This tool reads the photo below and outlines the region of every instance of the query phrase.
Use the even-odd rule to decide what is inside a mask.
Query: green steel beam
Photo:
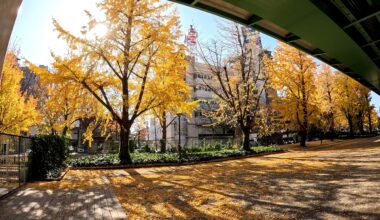
[[[247,25],[251,26],[262,20],[262,18],[256,15],[252,15],[247,21]]]
[[[312,56],[317,56],[326,54],[327,53],[319,49],[315,49],[317,50],[313,50],[311,53]]]
[[[370,46],[379,42],[380,42],[380,39],[376,40],[373,41],[368,43],[361,46],[363,48],[369,46]]]
[[[367,42],[372,42],[373,40],[361,24],[361,22],[365,21],[365,20],[375,16],[378,16],[376,15],[380,13],[379,12],[373,13],[369,15],[357,20],[355,16],[351,13],[349,9],[347,9],[344,3],[340,0],[335,0],[334,2],[336,6],[348,16],[352,23],[342,28],[346,30],[350,27],[352,27],[356,28],[357,31],[360,32]],[[371,44],[369,45],[376,54],[378,56],[380,56],[380,52],[376,45],[375,44]]]
[[[193,6],[197,4],[200,0],[194,0],[191,4],[192,6],[193,4]]]
[[[350,36],[344,31],[343,27],[339,27],[336,22],[329,17],[317,7],[319,1],[315,0],[222,0],[218,1],[202,0],[193,7],[215,14],[242,24],[250,25],[254,28],[300,49],[318,58],[325,62],[335,66],[341,71],[354,78],[380,95],[380,71],[374,62]],[[233,6],[249,12],[253,15],[262,18],[253,24],[245,17],[230,13],[227,6],[227,10],[221,10],[218,5],[224,2],[228,3]],[[270,28],[260,25],[263,20],[268,21],[286,30],[291,34],[299,38],[291,38],[283,36]],[[299,41],[301,39],[311,44],[316,49],[310,50],[303,47]],[[172,1],[191,6],[188,0],[172,0]]]
[[[290,43],[301,39],[301,38],[293,34],[288,34],[284,39],[284,40],[286,43]]]
[[[347,25],[344,27],[342,28],[346,29],[355,25],[359,24],[364,21],[372,17],[376,16],[380,14],[380,11],[379,11],[377,12],[376,12],[367,16],[364,17],[355,21],[348,25]]]

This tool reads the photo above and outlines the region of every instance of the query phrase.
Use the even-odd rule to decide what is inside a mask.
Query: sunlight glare
[[[96,36],[101,38],[105,36],[108,32],[108,27],[107,29],[106,25],[102,24],[97,24],[99,25],[96,25],[92,31]]]

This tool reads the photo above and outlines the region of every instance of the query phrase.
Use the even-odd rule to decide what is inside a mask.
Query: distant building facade
[[[188,72],[185,79],[186,83],[190,86],[192,93],[192,101],[199,100],[199,106],[193,113],[191,118],[187,118],[184,116],[168,116],[167,121],[172,123],[167,128],[167,148],[173,147],[177,146],[180,140],[181,146],[198,146],[202,141],[213,142],[223,142],[230,141],[234,135],[234,130],[230,128],[221,126],[212,126],[214,120],[201,114],[205,110],[209,111],[216,108],[217,104],[214,93],[204,84],[213,84],[213,74],[211,73],[208,65],[196,61],[195,56],[188,56],[189,65]],[[157,151],[158,150],[162,136],[162,129],[157,119],[153,118],[147,122],[148,134],[148,140],[155,145]],[[251,56],[255,56],[255,60],[259,61],[259,56],[269,52],[263,50],[260,37],[259,32],[255,31],[250,31],[245,33],[249,35],[248,39],[252,41],[246,44],[253,48]],[[271,99],[267,97],[269,92],[265,90],[260,97],[260,102],[265,103],[269,103]],[[263,86],[260,80],[258,82],[258,87]],[[191,33],[193,27],[189,28]]]
[[[171,122],[167,129],[167,143],[169,148],[178,145],[180,138],[181,142],[181,146],[188,146],[199,145],[200,142],[205,139],[210,139],[223,141],[225,139],[233,137],[233,131],[230,129],[211,125],[213,121],[202,114],[202,110],[211,110],[216,107],[216,104],[213,93],[208,87],[204,85],[204,81],[208,81],[212,80],[212,75],[205,64],[196,62],[193,57],[189,57],[190,65],[189,66],[188,73],[185,80],[190,87],[192,92],[191,101],[199,100],[199,107],[192,113],[192,117],[188,118],[183,115],[179,116],[178,115],[174,116],[171,115],[167,116],[167,121]],[[162,137],[162,129],[157,119],[153,118],[147,123],[148,131],[148,140],[159,146],[159,141]]]

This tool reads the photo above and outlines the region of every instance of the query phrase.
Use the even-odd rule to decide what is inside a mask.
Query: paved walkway
[[[101,182],[96,186],[77,188],[74,183],[73,187],[66,187],[58,189],[54,186],[55,182],[46,187],[40,187],[34,184],[29,184],[13,195],[0,201],[0,219],[17,219],[21,220],[28,219],[110,219],[126,219],[126,216],[107,179],[103,177]],[[75,177],[68,175],[65,181],[79,181]]]
[[[310,147],[306,149],[295,146],[285,146],[291,152],[258,157],[188,166],[153,168],[91,171],[90,170],[70,171],[61,182],[40,182],[29,184],[17,193],[0,202],[0,219],[127,219],[164,219],[168,218],[181,219],[372,219],[380,219],[380,137],[371,138],[332,142],[326,141],[321,146],[319,142],[308,143]]]

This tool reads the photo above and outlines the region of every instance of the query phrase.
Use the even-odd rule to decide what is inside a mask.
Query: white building
[[[169,149],[178,146],[180,136],[181,146],[198,146],[202,141],[213,142],[226,142],[233,137],[233,130],[227,128],[211,126],[213,120],[202,115],[202,110],[209,110],[216,107],[217,104],[214,100],[214,94],[204,83],[212,83],[212,75],[207,65],[196,61],[195,56],[188,56],[189,64],[188,73],[186,77],[186,81],[192,90],[192,100],[199,100],[199,106],[193,113],[192,118],[188,118],[181,116],[179,121],[177,116],[168,116],[167,123],[172,122],[167,128],[167,148]],[[162,129],[157,119],[152,119],[147,122],[148,132],[148,140],[156,146],[158,151],[160,145],[160,141],[162,137]],[[249,45],[255,48],[252,53],[253,56],[260,56],[262,49],[261,41],[258,31],[250,31],[249,34],[252,41]],[[264,91],[261,98],[261,102],[267,102],[267,96]]]
[[[178,146],[179,135],[181,138],[181,146],[186,146],[199,145],[199,142],[205,139],[218,141],[222,141],[227,138],[231,138],[233,134],[231,130],[220,127],[211,127],[212,120],[202,115],[202,109],[206,110],[215,107],[216,103],[213,100],[213,92],[204,85],[204,81],[210,81],[212,77],[211,76],[206,65],[201,63],[196,62],[194,58],[189,58],[190,63],[187,76],[186,77],[186,81],[189,85],[192,91],[192,101],[199,100],[199,106],[193,113],[191,118],[187,118],[184,116],[177,116],[168,115],[167,122],[172,122],[167,128],[167,140],[168,148]],[[154,142],[159,146],[159,141],[162,137],[162,129],[157,119],[153,119],[148,121],[148,128],[149,132],[148,139]]]

